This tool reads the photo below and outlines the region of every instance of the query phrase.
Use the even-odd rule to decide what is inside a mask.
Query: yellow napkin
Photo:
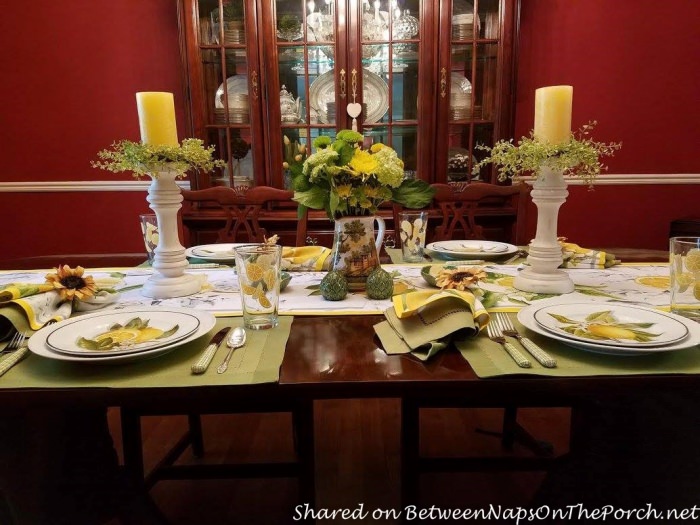
[[[116,301],[120,294],[102,289],[93,297],[82,300],[64,301],[59,292],[55,290],[51,284],[21,283],[13,283],[0,290],[0,341],[15,330],[26,332],[30,330],[37,330],[50,320],[61,320],[69,318],[73,311],[89,311],[99,309]],[[95,280],[99,287],[100,280]]]
[[[579,245],[565,242],[567,238],[559,238],[559,242],[562,248],[563,262],[560,268],[596,268],[601,269],[610,267],[620,263],[621,261],[616,259],[613,254],[581,247]]]
[[[282,270],[293,271],[321,271],[329,268],[331,249],[320,246],[304,246],[302,247],[283,247],[282,252]]]
[[[463,340],[474,336],[489,322],[489,314],[471,292],[454,290],[431,290],[410,292],[392,297],[393,306],[384,312],[386,320],[373,327],[387,354],[411,353],[421,360],[426,360],[447,346],[453,340]]]

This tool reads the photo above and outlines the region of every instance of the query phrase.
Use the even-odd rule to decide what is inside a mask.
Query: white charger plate
[[[55,325],[50,325],[51,329],[46,338],[46,345],[54,351],[66,354],[90,357],[113,355],[121,355],[137,353],[162,346],[170,345],[189,336],[197,330],[200,324],[199,318],[191,313],[174,310],[153,311],[147,308],[134,309],[115,311],[98,311],[77,317]],[[91,350],[78,346],[77,342],[78,338],[93,339],[103,333],[110,331],[111,327],[117,324],[123,326],[136,317],[148,322],[148,327],[159,328],[165,332],[177,326],[177,331],[170,336],[128,346],[118,346],[108,350]]]
[[[151,307],[147,312],[176,311],[193,314],[199,321],[199,327],[187,337],[174,342],[168,345],[161,346],[141,352],[121,355],[97,356],[84,356],[63,354],[53,350],[46,345],[47,336],[58,326],[62,324],[50,325],[41,329],[31,336],[28,343],[29,350],[33,353],[49,359],[74,362],[106,364],[119,364],[156,357],[171,351],[208,333],[215,325],[216,319],[212,313],[186,308]],[[118,311],[122,312],[137,311],[144,311],[144,308],[126,308]]]
[[[389,104],[389,88],[385,81],[378,75],[365,68],[362,73],[363,77],[363,100],[367,107],[367,114],[363,115],[364,122],[368,124],[379,122],[384,116],[388,110]],[[311,107],[317,115],[320,123],[327,123],[327,103],[335,103],[335,70],[330,70],[317,77],[311,84],[309,88],[309,99]]]
[[[219,244],[211,244],[194,246],[186,249],[185,252],[186,257],[191,257],[211,261],[234,262],[235,260],[234,248],[251,244],[252,243],[221,243]]]
[[[430,243],[426,247],[426,252],[430,255],[445,259],[456,260],[483,259],[492,259],[501,257],[518,252],[518,247],[514,245],[506,243],[481,240],[448,240]]]
[[[228,97],[234,98],[233,97],[238,94],[248,94],[248,80],[246,75],[234,75],[229,77],[228,77],[225,83]],[[215,94],[215,108],[224,109],[224,83],[222,83],[217,90]],[[230,107],[237,107],[235,106],[229,106]]]
[[[641,307],[621,305],[578,303],[545,306],[534,312],[534,319],[544,329],[554,333],[561,337],[586,342],[596,342],[611,346],[628,347],[635,348],[640,346],[651,347],[667,345],[682,340],[688,335],[689,331],[685,324],[662,312]],[[608,311],[619,323],[632,324],[650,324],[650,327],[638,327],[638,329],[649,333],[658,334],[649,341],[641,341],[611,338],[604,340],[593,339],[567,332],[562,328],[570,325],[560,322],[549,314],[558,315],[579,323],[585,329],[587,316]]]
[[[554,339],[577,349],[602,354],[620,356],[632,356],[647,355],[662,352],[676,351],[691,348],[700,344],[700,324],[671,313],[664,314],[684,324],[689,332],[687,337],[674,343],[663,346],[653,347],[647,347],[641,346],[628,348],[592,342],[580,341],[560,336],[553,332],[545,329],[537,323],[533,314],[540,309],[541,305],[534,304],[522,309],[517,314],[518,320],[522,325],[536,333]],[[605,307],[607,303],[598,303],[600,307]]]

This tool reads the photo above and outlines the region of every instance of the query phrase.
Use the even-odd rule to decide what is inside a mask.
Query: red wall
[[[116,139],[140,139],[135,98],[136,91],[167,91],[175,93],[179,134],[182,139],[186,132],[178,39],[176,0],[121,1],[107,0],[73,0],[66,2],[43,1],[29,9],[25,2],[6,2],[0,17],[0,71],[4,72],[0,86],[0,112],[3,160],[1,181],[55,181],[132,180],[128,174],[115,174],[92,168],[90,164],[99,150],[107,147]],[[0,258],[14,259],[22,256],[50,254],[144,252],[138,221],[139,213],[149,212],[143,191],[122,192],[0,193],[0,244],[5,248]]]
[[[698,156],[700,105],[699,84],[700,35],[697,22],[700,18],[700,3],[695,0],[671,0],[661,3],[655,0],[522,0],[516,115],[516,137],[527,135],[533,126],[535,89],[547,85],[568,84],[574,86],[573,129],[591,120],[599,121],[594,133],[595,140],[622,142],[623,148],[607,162],[610,174],[700,174],[700,161]],[[582,186],[570,187],[570,195],[559,214],[559,233],[583,245],[634,247],[666,249],[670,223],[673,219],[690,215],[699,216],[700,185],[599,186],[593,192]]]
[[[41,8],[28,10],[24,2],[5,2],[0,20],[0,120],[0,142],[4,151],[1,181],[59,181],[126,180],[127,176],[104,172],[89,167],[97,152],[119,138],[139,139],[134,92],[152,90],[175,92],[180,138],[186,134],[175,0],[122,1],[106,0],[72,0],[68,2],[40,1]],[[575,0],[522,0],[521,33],[516,115],[516,136],[526,135],[532,126],[535,87],[566,83],[574,85],[574,126],[597,118],[596,140],[623,141],[623,149],[609,163],[611,173],[700,173],[697,149],[699,125],[698,98],[700,45],[696,22],[700,17],[700,3],[695,0]],[[0,258],[57,253],[143,252],[137,214],[148,211],[144,192],[0,193],[0,244],[5,248]],[[575,186],[560,213],[560,234],[585,245],[630,246],[665,249],[670,219],[696,213],[700,186],[600,186],[593,192]]]

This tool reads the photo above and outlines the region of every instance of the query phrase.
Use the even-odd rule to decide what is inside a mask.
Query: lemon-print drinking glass
[[[279,294],[281,270],[281,259],[282,247],[278,245],[254,244],[234,248],[236,269],[240,291],[244,323],[245,327],[254,330],[270,329],[278,325]]]
[[[416,212],[401,212],[399,215],[399,233],[401,241],[402,253],[403,262],[424,262],[424,252],[428,219],[428,211],[418,211]]]
[[[155,250],[158,245],[159,237],[157,218],[155,214],[145,214],[140,215],[141,225],[141,229],[143,234],[144,242],[149,263],[153,263],[155,254]]]
[[[670,241],[670,279],[671,297],[670,308],[672,312],[700,322],[700,237],[672,237]]]

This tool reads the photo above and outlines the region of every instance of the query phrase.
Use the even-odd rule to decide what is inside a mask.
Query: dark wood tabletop
[[[383,319],[380,315],[363,316],[323,317],[299,317],[295,318],[281,371],[280,386],[297,394],[318,398],[393,397],[416,396],[439,399],[473,396],[477,406],[496,405],[517,399],[520,405],[530,403],[534,406],[554,406],[573,397],[584,396],[604,390],[610,393],[639,388],[648,388],[652,384],[657,388],[682,389],[700,385],[700,375],[645,375],[576,377],[508,376],[480,379],[459,352],[451,348],[423,362],[410,355],[387,355],[381,347],[379,339],[374,335],[373,326]]]

